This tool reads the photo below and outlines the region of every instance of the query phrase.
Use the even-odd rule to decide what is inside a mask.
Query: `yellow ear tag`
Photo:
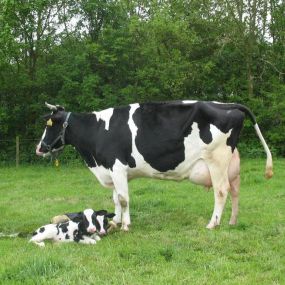
[[[50,119],[49,119],[46,124],[48,126],[52,126],[53,124],[52,120]]]

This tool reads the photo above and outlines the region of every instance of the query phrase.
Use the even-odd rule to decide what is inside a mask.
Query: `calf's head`
[[[60,150],[64,147],[65,141],[65,130],[68,124],[68,120],[70,113],[65,112],[63,107],[58,105],[54,106],[47,103],[46,104],[47,107],[52,110],[52,113],[44,116],[46,122],[46,126],[44,132],[40,141],[36,149],[36,154],[45,157],[51,155],[51,154]]]
[[[87,209],[82,212],[69,214],[66,215],[74,222],[79,222],[81,230],[85,231],[88,233],[93,233],[97,232],[100,235],[105,235],[107,232],[108,222],[108,218],[112,218],[116,215],[113,213],[109,213],[105,210],[95,211],[91,209]]]
[[[107,232],[109,221],[108,222],[109,217],[110,219],[114,217],[116,215],[113,213],[109,213],[105,210],[101,210],[96,212],[96,225],[98,230],[97,231],[99,235],[105,235]]]

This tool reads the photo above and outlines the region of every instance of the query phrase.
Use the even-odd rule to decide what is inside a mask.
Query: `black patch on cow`
[[[191,126],[193,121],[192,116],[193,107],[191,106],[162,103],[150,103],[146,104],[143,104],[134,112],[133,119],[138,129],[135,141],[138,150],[144,158],[153,168],[162,172],[175,169],[185,158],[184,147],[184,137],[188,136],[191,132]]]
[[[65,239],[70,239],[70,237],[67,233],[65,236]]]
[[[83,219],[83,212],[78,212],[76,213],[67,213],[65,214],[68,218],[74,222],[78,223],[82,221]]]
[[[38,233],[37,232],[33,232],[32,235],[33,236],[37,235]]]
[[[232,129],[231,134],[227,141],[227,145],[231,146],[233,152],[237,144],[240,131],[242,127],[244,116],[243,112],[238,109],[234,109],[234,105],[221,104],[217,104],[210,102],[200,102],[185,104],[178,102],[168,102],[164,103],[153,103],[141,104],[139,108],[134,112],[133,118],[135,123],[138,128],[137,135],[135,141],[138,150],[149,164],[155,169],[161,172],[165,172],[169,170],[174,170],[185,158],[185,153],[184,140],[192,131],[191,125],[196,122],[200,132],[200,139],[206,144],[211,143],[213,139],[210,130],[210,124],[214,125],[221,131],[225,133]]]
[[[73,240],[76,242],[78,242],[83,239],[82,234],[78,231],[80,230],[74,230],[73,235]]]
[[[45,227],[41,227],[39,230],[40,233],[43,233],[45,231]]]
[[[130,129],[128,124],[129,116],[130,106],[119,108],[114,109],[113,114],[110,119],[109,124],[109,129],[105,130],[105,121],[99,119],[93,114],[77,114],[71,113],[69,127],[66,132],[66,142],[72,144],[79,152],[89,167],[101,166],[101,165],[108,169],[112,169],[114,164],[117,159],[123,164],[133,168],[136,166],[135,161],[131,154],[132,152],[132,138]]]
[[[59,229],[60,227],[63,233],[64,233],[68,232],[68,228],[69,222],[65,222],[67,223],[63,223],[59,225]]]

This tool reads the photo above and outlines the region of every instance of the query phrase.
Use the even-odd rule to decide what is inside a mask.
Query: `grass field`
[[[211,231],[204,229],[211,216],[213,208],[213,193],[205,190],[186,181],[182,182],[163,181],[147,179],[138,179],[130,182],[131,212],[132,224],[130,233],[117,231],[105,238],[94,246],[75,244],[58,244],[47,243],[44,249],[28,243],[29,234],[42,225],[48,223],[51,217],[62,213],[81,210],[88,207],[113,210],[111,191],[100,186],[95,177],[84,167],[71,167],[63,166],[57,169],[53,167],[33,166],[16,168],[0,168],[0,232],[9,233],[21,232],[21,237],[14,238],[0,237],[0,284],[143,284],[265,284],[285,284],[285,190],[284,186],[285,160],[275,160],[275,176],[269,182],[263,178],[265,160],[244,160],[242,164],[242,179],[240,201],[240,212],[238,225],[233,227],[228,225],[231,207],[229,198],[226,206],[220,227]]]

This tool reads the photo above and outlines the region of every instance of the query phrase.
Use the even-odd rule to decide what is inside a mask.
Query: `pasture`
[[[228,226],[231,208],[229,197],[220,227],[212,231],[206,230],[205,227],[212,214],[213,206],[213,191],[207,192],[202,188],[186,181],[180,182],[139,179],[130,182],[131,211],[132,224],[131,231],[127,233],[116,231],[105,238],[94,246],[89,246],[72,243],[58,245],[46,242],[46,248],[40,248],[27,242],[30,234],[38,227],[49,222],[52,216],[91,207],[97,210],[106,209],[113,211],[112,195],[110,190],[103,188],[85,166],[62,166],[58,168],[51,166],[32,166],[0,169],[0,233],[21,233],[19,238],[0,237],[0,284],[145,284],[285,284],[285,200],[284,179],[285,159],[274,161],[274,178],[268,181],[263,177],[265,158],[257,160],[242,160],[242,175],[239,218],[236,226]]]

